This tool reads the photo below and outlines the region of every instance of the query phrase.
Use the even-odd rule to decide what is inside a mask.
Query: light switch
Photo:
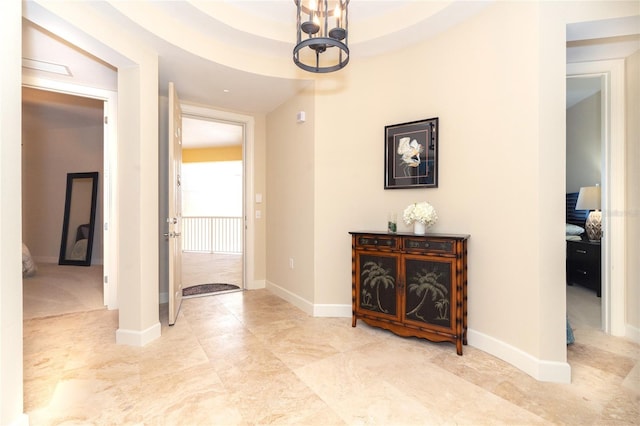
[[[261,217],[261,210],[257,210],[256,209],[255,214],[256,219],[260,219]]]
[[[256,193],[255,196],[255,202],[258,203],[262,203],[262,194],[260,193]]]

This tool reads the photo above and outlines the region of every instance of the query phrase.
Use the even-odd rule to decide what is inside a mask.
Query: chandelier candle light
[[[433,226],[437,222],[438,217],[434,207],[427,202],[417,202],[409,205],[403,212],[403,219],[406,225],[414,224],[414,234],[420,235],[424,235],[429,227]]]
[[[349,61],[348,34],[348,6],[349,0],[293,0],[297,7],[297,40],[293,52],[293,61],[300,68],[307,71],[317,73],[327,73],[339,70],[345,67]]]

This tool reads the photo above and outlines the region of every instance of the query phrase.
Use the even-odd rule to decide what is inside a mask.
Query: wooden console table
[[[456,344],[457,355],[462,355],[462,346],[467,344],[467,241],[470,235],[427,234],[423,236],[406,233],[363,232],[350,232],[352,239],[352,327],[360,319],[369,325],[383,328],[401,336],[414,336],[437,342],[447,341]]]

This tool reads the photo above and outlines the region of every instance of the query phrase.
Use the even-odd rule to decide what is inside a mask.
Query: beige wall
[[[567,152],[566,173],[566,192],[578,192],[581,187],[601,184],[602,145],[601,126],[601,93],[598,92],[573,106],[566,111],[567,130],[566,135]]]
[[[23,238],[37,262],[58,263],[65,203],[67,173],[88,172],[99,171],[95,230],[91,264],[102,264],[103,242],[102,234],[103,200],[102,190],[103,184],[103,102],[90,99],[81,99],[74,96],[58,94],[52,94],[32,89],[22,89],[31,92],[33,96],[43,95],[57,99],[57,107],[44,104],[23,103],[22,137],[23,141]],[[80,108],[79,104],[85,110],[78,114],[62,108],[68,105]],[[69,231],[75,234],[75,228]]]
[[[267,116],[266,147],[266,188],[268,199],[266,238],[266,275],[267,285],[275,286],[277,290],[292,294],[301,299],[303,304],[309,307],[316,301],[314,290],[317,286],[314,275],[317,266],[313,244],[318,224],[315,205],[317,196],[314,186],[314,176],[318,164],[315,154],[316,145],[320,140],[316,135],[316,114],[313,88],[309,88],[286,102]],[[296,114],[300,111],[305,111],[307,119],[304,123],[297,123]],[[290,267],[290,258],[293,262],[293,268]],[[341,188],[336,188],[336,192],[340,192]]]
[[[268,115],[268,178],[269,204],[267,280],[317,306],[332,305],[350,306],[351,261],[349,230],[384,230],[388,211],[400,212],[411,202],[424,199],[435,205],[440,217],[432,232],[471,233],[469,244],[469,319],[470,343],[509,361],[541,380],[570,380],[570,371],[566,363],[564,201],[565,163],[566,23],[638,14],[634,3],[498,2],[468,21],[428,41],[379,58],[358,58],[337,74],[316,77],[314,114],[307,112],[316,129],[304,131],[292,122],[296,111],[310,107],[303,94]],[[438,189],[383,190],[383,126],[433,117],[440,117],[440,183]],[[287,270],[287,258],[295,247],[295,256],[313,256],[312,277]],[[285,170],[299,171],[313,143],[313,177],[304,173],[285,176]],[[308,210],[313,207],[313,233],[309,234]],[[400,223],[400,232],[410,228]]]
[[[628,269],[626,279],[627,284],[626,293],[626,308],[627,335],[635,336],[636,340],[640,339],[640,264],[638,260],[640,256],[640,192],[637,187],[640,180],[640,123],[638,119],[640,115],[640,50],[626,59],[626,155],[627,187],[626,200],[627,234],[626,244]]]
[[[542,303],[540,295],[539,241],[520,244],[513,240],[514,234],[537,235],[543,231],[537,217],[539,213],[539,135],[538,28],[536,3],[509,3],[488,7],[477,16],[429,41],[393,54],[350,64],[344,91],[319,96],[317,122],[332,124],[319,127],[316,148],[316,303],[345,303],[350,301],[351,268],[349,230],[384,229],[388,210],[400,213],[411,202],[426,200],[435,206],[440,218],[432,232],[469,234],[469,326],[480,333],[511,344],[530,354],[540,356],[540,321],[537,317]],[[438,189],[383,190],[383,126],[438,116],[440,121],[439,185]],[[548,246],[549,267],[561,273],[562,245]],[[564,322],[564,310],[553,312],[555,327],[561,327]],[[562,336],[550,332],[549,341],[557,343]],[[550,192],[564,193],[562,188],[549,188]],[[564,353],[556,353],[555,360],[563,360]],[[400,223],[401,232],[410,228]]]

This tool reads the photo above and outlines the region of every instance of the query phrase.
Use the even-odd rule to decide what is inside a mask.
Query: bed
[[[30,251],[27,246],[23,242],[22,247],[22,273],[23,277],[29,277],[34,275],[37,271],[37,267],[31,255]]]
[[[585,228],[584,228],[587,216],[589,212],[588,210],[575,210],[579,192],[566,193],[566,240],[571,241],[578,241],[586,239]]]

